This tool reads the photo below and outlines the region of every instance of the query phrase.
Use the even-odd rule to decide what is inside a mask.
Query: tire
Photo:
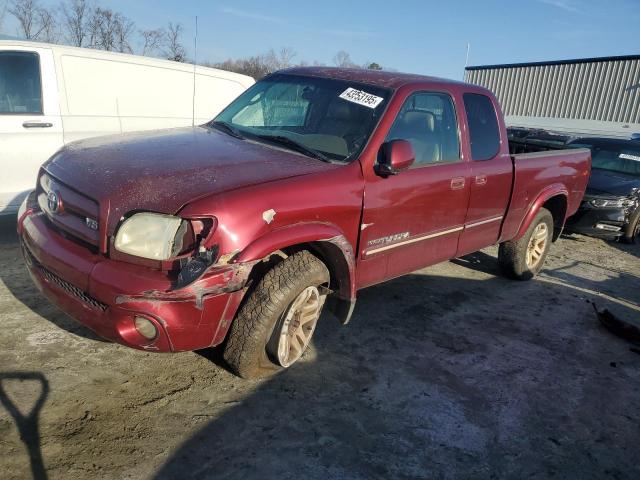
[[[232,371],[243,378],[256,378],[271,375],[291,365],[301,357],[307,347],[324,303],[325,295],[318,287],[329,283],[330,275],[324,263],[307,251],[301,251],[290,256],[274,266],[264,275],[241,307],[230,329],[223,355],[225,360]],[[279,346],[288,352],[296,350],[288,348],[289,340],[292,345],[302,343],[299,335],[284,335],[286,329],[294,329],[295,323],[307,325],[304,334],[308,334],[307,341],[300,350],[299,355],[290,363],[281,361]],[[315,315],[317,306],[317,316],[311,330],[301,317],[309,306],[305,304],[292,313],[294,307],[307,293],[314,302],[311,313]]]
[[[620,242],[627,244],[636,244],[640,243],[640,208],[639,208],[631,215],[629,223],[625,229],[624,234],[620,238]]]
[[[498,258],[500,267],[505,275],[518,280],[531,280],[542,268],[552,241],[553,229],[553,218],[550,212],[546,208],[541,208],[525,233],[520,239],[506,242],[500,244]],[[539,242],[543,231],[547,233],[542,246]],[[533,238],[535,234],[536,239]]]

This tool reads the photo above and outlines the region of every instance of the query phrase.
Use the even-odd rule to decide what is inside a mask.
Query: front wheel
[[[529,280],[539,273],[543,266],[552,240],[553,224],[553,217],[547,209],[542,207],[521,239],[500,243],[498,260],[501,268],[506,275],[519,280]]]
[[[300,359],[309,345],[324,304],[326,293],[324,286],[329,283],[329,273],[324,263],[307,251],[302,251],[288,257],[273,267],[264,275],[239,311],[231,327],[224,351],[224,357],[233,372],[244,378],[264,377],[288,367]]]

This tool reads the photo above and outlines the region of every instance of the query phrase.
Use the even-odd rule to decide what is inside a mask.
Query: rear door
[[[511,194],[513,170],[512,161],[508,152],[508,142],[506,138],[501,138],[501,132],[505,131],[499,119],[495,101],[488,96],[478,93],[464,93],[463,98],[470,143],[471,160],[470,165],[470,200],[466,218],[464,231],[461,233],[457,256],[473,252],[490,245],[498,240],[502,223]]]
[[[16,212],[27,191],[35,188],[36,178],[39,167],[45,161],[63,144],[63,140],[58,93],[52,50],[47,48],[1,47],[0,52],[0,165],[2,171],[2,182],[0,182],[0,214]]]
[[[415,164],[408,170],[386,178],[372,176],[366,180],[360,251],[361,262],[358,271],[358,283],[360,287],[373,284],[426,266],[453,257],[457,249],[458,239],[463,227],[469,196],[469,166],[461,156],[456,108],[452,97],[448,93],[423,91],[411,94],[403,104],[385,140],[404,139],[412,143],[416,156]]]

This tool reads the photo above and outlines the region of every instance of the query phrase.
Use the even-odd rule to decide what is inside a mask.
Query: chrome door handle
[[[485,175],[477,175],[475,178],[475,183],[480,186],[485,185],[487,182],[487,176]]]
[[[26,121],[21,125],[25,128],[49,128],[53,126],[53,124],[48,122],[30,121]]]
[[[451,184],[450,185],[452,190],[458,190],[464,188],[465,184],[465,178],[463,177],[456,177],[451,180]]]

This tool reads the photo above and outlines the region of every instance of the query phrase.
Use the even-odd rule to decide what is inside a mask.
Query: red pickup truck
[[[323,307],[347,324],[359,289],[498,243],[499,261],[505,272],[516,279],[529,279],[541,269],[551,243],[559,237],[566,218],[578,209],[589,177],[591,155],[587,149],[511,155],[499,105],[492,93],[477,86],[434,78],[393,72],[323,68],[296,68],[272,74],[248,89],[211,122],[197,127],[86,140],[63,148],[40,169],[35,192],[26,200],[19,214],[18,227],[25,260],[34,282],[53,303],[103,337],[131,347],[150,351],[177,352],[224,344],[224,357],[233,371],[245,377],[269,374],[294,363],[306,350]]]

